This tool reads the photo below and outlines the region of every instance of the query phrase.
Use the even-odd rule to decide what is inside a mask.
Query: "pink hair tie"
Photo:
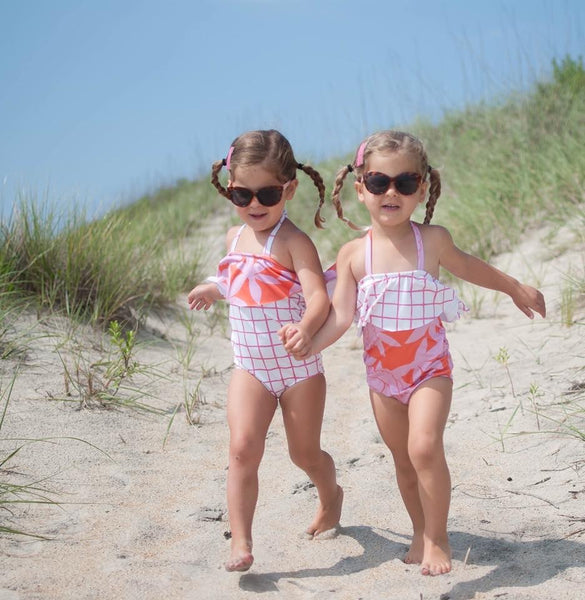
[[[363,141],[360,145],[357,152],[355,165],[356,167],[360,167],[363,165],[364,161],[364,153],[366,146],[367,141]]]
[[[228,152],[227,156],[225,160],[225,165],[228,171],[230,168],[231,157],[233,153],[235,147],[231,146]]]

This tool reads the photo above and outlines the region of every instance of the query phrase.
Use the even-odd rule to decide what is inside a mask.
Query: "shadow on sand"
[[[548,539],[532,541],[514,541],[456,531],[449,534],[454,556],[464,556],[470,548],[468,564],[493,567],[489,573],[477,579],[456,583],[448,593],[450,600],[462,600],[471,598],[478,592],[485,592],[504,587],[532,587],[551,579],[571,567],[585,567],[585,543],[577,541]],[[405,543],[393,541],[366,526],[345,526],[340,534],[354,538],[363,548],[362,555],[343,558],[329,567],[265,573],[250,573],[241,576],[239,584],[242,590],[260,593],[278,591],[278,581],[282,579],[298,579],[328,576],[347,576],[357,572],[378,567],[382,564],[402,556],[406,549]],[[579,580],[585,585],[585,568]],[[461,563],[455,562],[455,570],[461,567]],[[402,536],[388,530],[391,535]]]
[[[252,573],[244,575],[240,578],[240,588],[247,591],[253,591],[258,593],[278,590],[277,583],[280,579],[296,579],[329,576],[345,576],[368,569],[374,568],[405,553],[405,544],[393,541],[373,531],[372,527],[364,526],[351,526],[342,528],[341,535],[348,536],[356,540],[362,547],[364,551],[361,555],[343,558],[330,567],[304,569],[293,571],[272,572],[261,574]]]

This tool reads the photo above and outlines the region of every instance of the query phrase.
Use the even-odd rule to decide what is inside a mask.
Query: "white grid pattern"
[[[366,274],[359,283],[356,311],[356,319],[359,333],[369,323],[382,330],[389,331],[401,331],[415,329],[429,323],[437,317],[448,322],[458,319],[461,313],[469,309],[460,301],[453,289],[443,284],[424,270],[424,248],[419,228],[415,223],[411,222],[417,249],[417,270],[392,273],[372,273],[372,234],[371,229],[365,237],[365,268]]]
[[[230,305],[231,338],[234,354],[234,365],[251,373],[277,398],[289,387],[312,376],[323,372],[322,360],[319,354],[302,361],[296,361],[284,348],[276,332],[285,324],[299,321],[303,312],[304,300],[300,294],[273,303],[257,306],[246,306]]]
[[[467,310],[452,288],[445,286],[424,271],[373,274],[365,276],[359,283],[357,305],[357,322],[360,329],[368,322],[383,330],[392,331],[410,330],[425,325],[438,316],[445,321],[452,321],[458,319],[461,312]]]

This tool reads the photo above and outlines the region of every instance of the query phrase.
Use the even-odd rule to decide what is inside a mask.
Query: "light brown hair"
[[[229,155],[229,165],[225,158],[212,163],[211,181],[220,194],[229,198],[229,193],[219,180],[219,173],[224,165],[228,167],[231,174],[236,167],[244,167],[258,165],[262,165],[268,170],[282,183],[295,179],[297,169],[301,170],[309,176],[318,190],[320,200],[314,219],[315,224],[318,228],[322,228],[323,219],[320,213],[325,197],[325,187],[321,175],[310,166],[297,162],[290,144],[286,137],[276,130],[259,130],[247,132],[237,137],[231,144]]]
[[[441,192],[441,183],[439,171],[429,165],[426,151],[421,141],[413,135],[402,131],[388,130],[375,133],[364,140],[358,149],[352,163],[341,168],[337,173],[332,194],[332,201],[337,212],[337,216],[354,229],[361,229],[343,215],[343,211],[340,199],[340,193],[345,179],[348,173],[354,172],[357,180],[361,182],[369,156],[374,153],[388,154],[394,152],[398,152],[410,155],[418,161],[419,173],[425,181],[428,173],[430,181],[429,193],[424,220],[424,224],[430,223],[433,215],[435,206]],[[357,164],[359,158],[360,164]]]

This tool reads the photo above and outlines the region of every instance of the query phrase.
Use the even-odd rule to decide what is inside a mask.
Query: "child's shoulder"
[[[279,231],[278,237],[285,243],[288,244],[305,243],[309,242],[313,244],[311,237],[291,221],[288,217],[284,222]]]
[[[423,238],[423,242],[438,243],[443,243],[446,241],[451,239],[451,236],[449,232],[444,226],[433,224],[417,224]]]
[[[230,247],[233,241],[241,227],[241,225],[234,225],[228,229],[225,239],[226,247]]]
[[[289,256],[300,256],[317,255],[317,249],[315,244],[309,235],[299,228],[291,221],[288,218],[282,225],[278,232],[272,252],[277,257],[281,252],[285,252]],[[282,264],[286,264],[286,260],[281,260]]]
[[[338,252],[338,260],[351,260],[356,257],[360,257],[364,255],[365,251],[365,247],[364,240],[365,235],[362,235],[344,243],[340,248]]]
[[[364,238],[368,235],[369,228],[365,229],[356,237],[346,242],[341,246],[340,251],[343,250],[346,252],[354,252],[365,248]]]

